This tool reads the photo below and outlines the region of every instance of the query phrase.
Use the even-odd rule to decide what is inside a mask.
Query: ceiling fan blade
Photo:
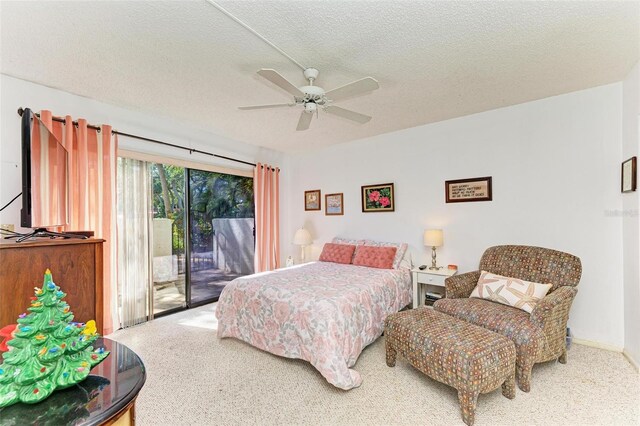
[[[365,77],[365,78],[358,80],[332,90],[326,92],[326,97],[334,101],[349,97],[355,96],[378,89],[379,85],[377,81],[371,77]]]
[[[313,115],[313,113],[309,113],[305,111],[302,111],[301,114],[296,130],[299,131],[307,130],[309,128]]]
[[[361,124],[364,124],[370,121],[372,117],[349,110],[336,106],[331,105],[324,108],[324,111],[347,119],[357,122]]]
[[[287,92],[294,96],[299,97],[304,97],[305,95],[302,91],[295,86],[276,71],[272,69],[262,69],[258,71],[259,75],[264,78],[275,84]]]
[[[296,106],[294,105],[296,104],[273,104],[269,105],[264,105],[250,106],[246,106],[238,107],[238,109],[243,110],[248,110],[265,109]]]

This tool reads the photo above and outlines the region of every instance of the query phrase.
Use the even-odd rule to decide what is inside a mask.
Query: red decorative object
[[[0,353],[9,351],[7,344],[7,342],[13,338],[13,333],[17,326],[17,324],[10,324],[0,329]]]

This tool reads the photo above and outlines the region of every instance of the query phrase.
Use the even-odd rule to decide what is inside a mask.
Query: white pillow
[[[396,254],[393,263],[393,269],[398,269],[401,264],[408,247],[408,243],[401,243],[381,242],[370,240],[365,240],[364,243],[365,246],[388,247],[396,247]]]
[[[409,270],[413,269],[413,262],[411,252],[407,249],[405,252],[404,256],[401,261],[399,267],[399,269],[409,269]]]
[[[365,240],[350,239],[338,237],[334,237],[331,243],[340,244],[355,245],[356,247],[360,245],[364,245],[365,241]]]
[[[531,313],[537,303],[544,298],[553,285],[549,284],[543,284],[502,276],[485,271],[481,271],[480,277],[476,286],[469,297],[485,299],[520,309],[525,311]]]

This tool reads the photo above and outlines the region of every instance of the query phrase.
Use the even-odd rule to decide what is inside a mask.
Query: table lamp
[[[439,247],[443,245],[443,231],[440,229],[429,229],[424,232],[424,246],[432,246],[432,264],[429,268],[430,270],[434,270],[441,269],[437,266],[436,259],[436,247]]]
[[[296,231],[294,238],[293,244],[301,246],[301,262],[304,263],[305,255],[305,246],[312,244],[312,239],[310,233],[306,229],[301,228]]]

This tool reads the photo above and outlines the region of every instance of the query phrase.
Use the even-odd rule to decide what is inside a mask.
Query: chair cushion
[[[483,299],[464,298],[462,299],[441,299],[433,304],[434,309],[457,318],[485,328],[510,338],[515,344],[520,357],[524,355],[536,357],[540,354],[544,347],[544,331],[530,321],[530,315],[522,310]]]

